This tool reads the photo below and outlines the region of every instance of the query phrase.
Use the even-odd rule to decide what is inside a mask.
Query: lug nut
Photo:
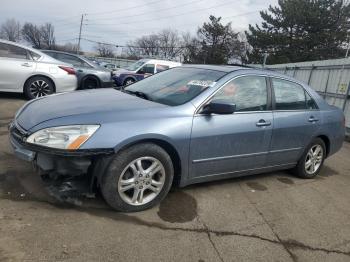
[[[138,184],[138,181],[136,181],[135,184]]]
[[[147,182],[146,185],[149,185],[151,183]]]
[[[142,177],[142,174],[139,174],[139,177]]]
[[[140,186],[139,189],[143,189],[143,186]]]

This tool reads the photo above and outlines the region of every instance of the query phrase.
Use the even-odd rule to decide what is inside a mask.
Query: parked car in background
[[[35,49],[16,43],[0,39],[0,91],[11,92],[24,93],[27,98],[31,99],[48,95],[60,92],[72,91],[77,89],[77,83],[76,72],[69,64],[63,63]]]
[[[165,60],[145,59],[141,59],[136,62],[125,69],[119,69],[113,72],[113,79],[115,82],[116,86],[126,86],[143,79],[149,76],[166,70],[175,67],[183,65],[178,62],[169,61]]]
[[[273,72],[239,67],[198,65],[188,65],[168,70],[131,85],[121,91],[110,89],[65,94],[36,100],[19,110],[10,128],[10,140],[18,157],[35,163],[44,175],[63,182],[87,180],[91,190],[100,190],[110,206],[120,211],[139,211],[154,206],[166,196],[174,180],[181,186],[202,182],[285,169],[292,169],[300,178],[313,178],[319,173],[325,159],[339,150],[344,140],[345,124],[343,112],[338,108],[329,105],[313,90],[305,84],[287,76]],[[60,193],[64,195],[67,191],[63,189]]]
[[[59,51],[47,50],[43,50],[44,53],[56,59],[72,65],[73,65],[76,70],[78,79],[78,89],[93,89],[98,88],[113,87],[114,81],[113,83],[111,71],[103,67],[102,67],[95,63],[82,56],[64,52]]]

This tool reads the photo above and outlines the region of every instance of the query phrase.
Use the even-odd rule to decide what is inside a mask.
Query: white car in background
[[[77,79],[75,70],[68,64],[63,63],[35,49],[16,43],[0,39],[0,91],[7,92],[11,92],[24,93],[28,99],[32,99],[48,95],[54,93],[77,90]]]
[[[120,69],[113,71],[113,79],[116,86],[120,87],[129,85],[133,83],[141,80],[149,76],[166,70],[175,67],[182,66],[182,64],[178,62],[170,61],[166,60],[148,59],[141,59],[124,69]]]

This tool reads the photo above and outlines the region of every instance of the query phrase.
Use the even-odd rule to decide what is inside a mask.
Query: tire
[[[27,99],[31,100],[36,98],[41,97],[52,94],[55,92],[54,85],[52,81],[49,78],[41,76],[35,76],[26,81],[24,88],[24,93]]]
[[[144,210],[152,207],[158,204],[167,194],[171,187],[174,175],[174,171],[173,164],[170,157],[164,149],[152,143],[142,143],[130,147],[120,152],[113,158],[103,177],[100,185],[102,194],[107,203],[115,210],[126,212],[135,212]],[[149,167],[151,172],[146,172]],[[141,161],[141,169],[139,164]]]
[[[88,77],[84,79],[83,78],[81,89],[85,90],[86,89],[96,89],[100,87],[100,84],[98,79],[94,77]]]
[[[297,165],[294,169],[294,174],[295,174],[299,177],[308,179],[313,178],[318,175],[322,168],[326,155],[326,148],[325,144],[323,140],[319,138],[315,138],[309,145],[304,152]],[[317,152],[315,151],[317,148]]]
[[[128,79],[125,79],[123,84],[125,85],[123,86],[127,86],[132,84],[136,82],[133,78],[127,78]]]

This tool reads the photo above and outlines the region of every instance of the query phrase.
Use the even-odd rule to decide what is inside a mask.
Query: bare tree
[[[115,57],[114,53],[114,49],[112,45],[102,44],[103,43],[98,43],[95,47],[95,49],[100,57]]]
[[[43,48],[50,49],[54,49],[55,47],[55,43],[54,28],[52,24],[50,23],[46,23],[40,27],[41,40]]]
[[[22,35],[24,39],[25,40],[33,46],[34,48],[41,49],[43,46],[42,38],[40,28],[39,28],[35,25],[31,23],[25,23],[22,29]]]
[[[197,61],[192,61],[194,57],[198,57],[200,52],[200,43],[197,38],[193,36],[188,32],[184,33],[183,33],[181,37],[181,43],[182,47],[181,54],[183,58],[183,62],[186,63],[195,62]]]
[[[76,53],[77,49],[77,44],[72,43],[68,42],[63,45],[57,45],[57,43],[54,47],[54,50],[67,52],[72,53]]]
[[[162,57],[168,59],[172,59],[176,57],[181,51],[180,42],[180,38],[178,32],[175,30],[167,29],[165,29],[158,33],[158,42]]]
[[[19,22],[12,18],[7,20],[1,25],[0,32],[0,38],[15,42],[19,41],[21,37],[21,27]]]
[[[160,51],[159,40],[159,36],[155,34],[151,34],[151,35],[141,37],[132,42],[128,42],[128,52],[129,56],[145,56],[150,57],[159,56]]]

